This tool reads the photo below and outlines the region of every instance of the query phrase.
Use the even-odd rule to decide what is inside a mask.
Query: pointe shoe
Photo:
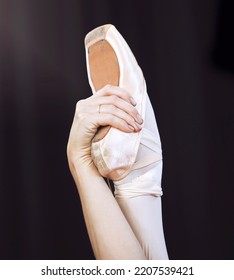
[[[106,85],[118,86],[126,90],[131,93],[133,98],[137,102],[136,108],[144,120],[146,99],[146,86],[143,74],[135,58],[126,42],[114,26],[109,24],[98,27],[88,33],[85,38],[86,60],[89,83],[94,94],[100,89]],[[135,162],[141,137],[141,132],[126,133],[112,127],[101,127],[96,134],[92,141],[91,150],[92,158],[101,175],[112,180],[119,180],[125,177],[130,171]]]

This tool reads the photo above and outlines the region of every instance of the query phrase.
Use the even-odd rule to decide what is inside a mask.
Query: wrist
[[[84,156],[78,156],[78,155],[75,157],[68,157],[69,167],[73,177],[77,184],[77,187],[83,184],[83,182],[84,182],[88,180],[88,178],[93,178],[94,176],[98,177],[102,177],[98,171],[91,158],[92,157]]]

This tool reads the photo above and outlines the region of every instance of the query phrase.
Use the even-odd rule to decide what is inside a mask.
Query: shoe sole
[[[120,70],[118,60],[114,50],[107,40],[105,40],[105,36],[107,32],[111,25],[107,25],[96,28],[92,31],[86,36],[85,41],[85,45],[88,51],[88,56],[90,77],[92,81],[95,91],[97,91],[102,88],[106,85],[119,86]],[[103,139],[110,129],[110,126],[105,126],[99,128],[92,141],[97,142]]]

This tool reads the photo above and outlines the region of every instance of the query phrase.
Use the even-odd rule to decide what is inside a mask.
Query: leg
[[[168,259],[163,233],[160,196],[162,195],[161,185],[162,163],[162,154],[160,138],[153,110],[147,93],[145,81],[142,73],[130,49],[122,37],[115,28],[108,26],[104,26],[96,29],[86,36],[86,53],[89,82],[94,95],[98,89],[106,84],[117,85],[123,88],[130,93],[136,102],[136,108],[144,120],[142,131],[138,133],[132,133],[126,134],[112,128],[104,128],[105,131],[100,130],[94,138],[92,142],[92,154],[93,160],[99,171],[102,176],[113,180],[115,188],[115,197],[131,227],[145,252],[146,257],[150,259]]]
[[[161,197],[157,197],[149,195],[139,196],[131,198],[118,198],[116,199],[123,213],[128,221],[140,244],[142,248],[147,259],[160,259],[164,260],[168,259],[168,256],[164,237],[162,220],[161,205]]]
[[[118,203],[127,220],[141,245],[147,259],[168,259],[168,257],[163,230],[161,203],[161,197],[162,193],[161,184],[162,168],[163,162],[160,156],[161,152],[161,146],[160,139],[154,114],[149,98],[147,97],[146,105],[145,128],[144,127],[141,142],[136,159],[138,164],[137,168],[133,170],[123,179],[118,181],[114,181],[115,189],[115,196]],[[152,156],[154,163],[146,164],[146,159],[151,159]],[[153,134],[148,134],[147,131],[153,132]]]

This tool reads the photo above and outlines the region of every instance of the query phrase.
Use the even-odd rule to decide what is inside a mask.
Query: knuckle
[[[126,90],[122,89],[121,94],[124,98],[129,99],[130,97],[130,95]]]
[[[132,106],[130,108],[130,113],[133,115],[137,115],[138,113],[136,109]]]
[[[76,112],[79,112],[83,106],[84,100],[79,100],[76,104]]]
[[[111,88],[111,85],[110,84],[106,84],[103,89],[107,90]]]
[[[99,90],[98,90],[96,94],[99,93],[97,94],[103,95],[107,94],[110,90],[111,89],[111,85],[108,84],[106,85]]]
[[[127,109],[127,113],[132,116],[136,115],[135,114],[135,113],[134,109],[129,106]]]
[[[128,115],[128,122],[131,123],[135,123],[135,120],[132,116]]]
[[[84,111],[84,100],[79,100],[81,101],[78,101],[76,105],[75,118],[79,120],[82,120],[86,118],[87,116],[87,115]]]
[[[87,118],[87,114],[81,113],[83,112],[78,112],[76,115],[77,119],[83,121]]]
[[[115,116],[110,116],[109,120],[111,124],[112,122],[112,124],[116,123],[116,119]]]
[[[116,106],[114,104],[110,105],[110,109],[109,107],[110,111],[111,112],[116,111],[117,107],[116,109]]]
[[[115,104],[118,102],[118,97],[114,95],[112,95],[111,98],[111,102]]]
[[[130,94],[127,90],[123,88],[119,88],[122,96],[127,97],[125,98],[129,98],[131,95]]]

